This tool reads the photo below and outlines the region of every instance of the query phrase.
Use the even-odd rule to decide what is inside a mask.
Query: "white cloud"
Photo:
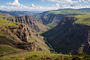
[[[21,5],[18,0],[14,0],[14,2],[12,3],[6,3],[9,5],[16,6],[20,6]]]
[[[51,2],[56,2],[56,6],[59,8],[72,8],[76,9],[81,8],[86,8],[84,7],[89,8],[90,8],[90,0],[47,0]]]
[[[32,3],[32,6],[26,6],[22,4],[19,3],[19,0],[14,0],[14,2],[12,3],[8,2],[10,3],[7,3],[7,6],[0,6],[0,10],[15,11],[40,11],[53,10],[57,9],[59,8],[53,7],[48,7],[40,6],[36,6],[36,5]]]
[[[47,0],[50,1],[55,2],[59,0]]]
[[[36,7],[35,4],[32,4],[32,7]]]
[[[46,6],[38,6],[32,3],[32,5],[30,6],[26,6],[20,3],[19,0],[14,0],[14,2],[12,3],[8,2],[10,3],[7,3],[7,6],[0,6],[0,10],[8,10],[9,11],[13,10],[16,11],[14,10],[21,11],[43,11],[50,10],[54,10],[62,8],[72,8],[76,9],[81,8],[90,8],[90,0],[47,0],[50,2],[54,2],[57,4],[53,6],[44,7]],[[46,0],[41,0],[44,1]]]

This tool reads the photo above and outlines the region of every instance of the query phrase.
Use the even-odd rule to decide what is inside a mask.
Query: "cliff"
[[[9,16],[8,18],[4,17],[1,17],[1,18],[14,22],[24,23],[25,25],[30,26],[28,27],[34,30],[32,31],[41,32],[45,32],[47,29],[48,28],[44,25],[40,23],[36,20],[34,19],[30,16],[15,16],[17,17],[11,16],[12,17]]]
[[[32,17],[41,23],[50,27],[55,27],[61,20],[64,16],[63,14],[54,14],[47,12],[42,12],[44,13],[37,14],[32,16]]]
[[[72,54],[82,53],[83,52],[87,54],[90,54],[89,51],[90,53],[89,49],[90,51],[90,31],[89,33],[90,29],[90,26],[83,24],[74,23],[79,19],[75,17],[64,17],[63,19],[59,24],[59,25],[49,31],[48,31],[43,34],[45,38],[46,37],[48,40],[48,41],[53,47],[57,52],[67,54],[71,53]]]
[[[46,27],[42,24],[41,24],[37,21],[36,20],[31,18],[31,16],[22,16],[18,17],[15,17],[15,22],[18,22],[23,23],[27,25],[34,30],[36,30],[38,32],[42,32],[46,31]]]
[[[34,50],[41,51],[45,51],[49,52],[49,48],[48,47],[43,40],[43,37],[38,34],[39,33],[34,32],[33,25],[31,25],[32,24],[36,22],[34,22],[32,23],[33,20],[32,19],[30,26],[26,23],[29,23],[30,21],[28,19],[29,22],[26,21],[28,20],[22,20],[20,18],[20,21],[18,17],[15,21],[14,17],[2,15],[1,17],[0,15],[0,52],[1,50],[0,54],[4,54],[4,52],[8,53],[8,52],[12,52],[13,49],[13,51],[22,50]],[[25,21],[25,23],[20,22],[22,21]],[[32,26],[32,28],[30,27]],[[9,50],[10,48],[10,51]]]
[[[51,11],[48,11],[38,14],[33,15],[32,17],[41,23],[51,28],[52,28],[59,24],[60,21],[66,16],[77,15],[75,14],[56,14],[49,12]]]

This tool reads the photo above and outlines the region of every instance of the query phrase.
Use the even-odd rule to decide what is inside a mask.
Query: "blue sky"
[[[0,10],[13,11],[42,11],[53,10],[67,8],[72,8],[76,9],[81,8],[90,8],[90,0],[0,0]]]

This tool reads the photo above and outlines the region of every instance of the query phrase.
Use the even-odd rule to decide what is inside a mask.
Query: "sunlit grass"
[[[28,52],[21,54],[14,55],[3,57],[0,59],[7,60],[7,59],[10,60],[13,58],[13,60],[23,59],[26,60],[61,60],[63,57],[70,60],[72,59],[69,57],[72,57],[68,55],[58,54],[50,53],[37,51],[31,51],[33,52]]]
[[[79,20],[75,21],[75,24],[81,24],[90,26],[90,15],[76,15],[78,16],[74,16]]]
[[[17,51],[21,51],[21,50],[14,47],[8,46],[10,45],[4,45],[6,44],[2,45],[4,44],[0,44],[0,54],[5,54]]]

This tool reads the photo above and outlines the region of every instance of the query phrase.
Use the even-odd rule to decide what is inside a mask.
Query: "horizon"
[[[12,12],[46,12],[41,10],[41,11],[34,10],[36,11],[32,10],[34,11],[22,10],[0,10],[1,11]],[[74,10],[83,9],[90,9],[90,8],[80,8],[76,9],[72,8],[64,8],[60,9],[55,9],[58,10],[63,10],[67,9],[65,10],[70,9]],[[45,10],[48,11],[56,11],[54,10]]]
[[[68,8],[75,9],[86,8],[90,8],[90,0],[32,0],[34,1],[30,0],[0,0],[1,4],[0,2],[0,10],[9,11],[47,11],[51,10],[64,9]]]

